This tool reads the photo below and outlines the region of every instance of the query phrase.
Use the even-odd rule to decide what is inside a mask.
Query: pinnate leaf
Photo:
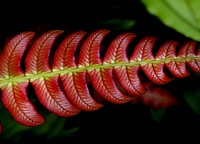
[[[138,41],[134,47],[130,49],[131,42],[135,40],[136,34],[129,32],[122,33],[112,40],[110,36],[111,31],[105,29],[101,29],[89,34],[84,31],[77,31],[66,36],[62,30],[52,30],[45,33],[38,37],[31,43],[34,33],[32,32],[24,32],[14,37],[6,44],[0,59],[0,86],[2,93],[2,103],[16,121],[26,126],[36,126],[42,124],[45,119],[41,116],[33,105],[29,100],[27,94],[27,86],[31,85],[40,103],[50,112],[58,116],[64,117],[73,116],[83,111],[92,111],[102,108],[104,100],[117,104],[122,104],[130,101],[134,103],[141,99],[143,104],[149,106],[154,109],[165,109],[176,104],[177,102],[174,96],[169,92],[158,85],[170,83],[174,78],[183,78],[189,75],[188,67],[198,73],[200,72],[200,50],[196,48],[196,42],[192,41],[185,42],[183,45],[179,46],[177,41],[170,40],[159,46],[159,49],[153,54],[154,48],[157,38],[148,36]],[[61,34],[66,37],[60,37],[61,43],[56,46],[55,53],[52,53],[53,60],[50,60],[51,51],[56,41]],[[103,41],[107,39],[112,41],[108,45],[107,49],[103,49],[106,55],[101,56]],[[25,70],[21,69],[22,56],[25,56]],[[128,58],[127,51],[128,48],[133,51]],[[24,55],[25,50],[27,50],[27,55]],[[142,77],[146,74],[146,78]],[[167,69],[168,73],[164,70]]]

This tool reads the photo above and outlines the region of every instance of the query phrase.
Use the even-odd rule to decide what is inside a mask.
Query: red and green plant
[[[6,44],[4,49],[0,58],[0,86],[2,93],[1,101],[5,107],[16,121],[21,124],[27,126],[37,126],[43,124],[45,119],[37,110],[29,99],[27,93],[27,89],[28,85],[32,85],[39,101],[42,105],[52,113],[64,117],[74,116],[82,111],[92,111],[100,109],[103,106],[104,100],[117,104],[122,104],[128,102],[136,103],[139,98],[145,104],[155,108],[166,108],[176,104],[176,98],[166,91],[156,87],[156,85],[167,84],[175,78],[184,78],[190,75],[187,66],[196,73],[200,73],[200,50],[196,48],[196,42],[192,41],[185,42],[177,51],[178,42],[170,40],[159,46],[158,50],[153,55],[153,48],[155,47],[156,37],[145,37],[137,42],[134,47],[131,44],[136,36],[135,34],[129,32],[125,32],[119,35],[109,43],[108,49],[102,46],[111,32],[105,29],[101,29],[89,34],[84,31],[78,31],[66,36],[63,30],[52,30],[45,33],[38,37],[34,37],[34,32],[23,32],[14,37]],[[50,58],[50,53],[53,46],[55,50],[52,60]],[[140,75],[140,71],[147,76],[148,80],[143,79]],[[92,91],[88,87],[89,83],[92,87]],[[105,50],[103,55],[101,50]]]

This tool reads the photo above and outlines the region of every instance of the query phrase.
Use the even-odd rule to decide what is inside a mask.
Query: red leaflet
[[[174,96],[168,91],[149,82],[145,83],[144,84],[147,89],[148,89],[146,93],[140,96],[141,101],[142,99],[143,104],[151,107],[155,109],[163,108],[165,109],[174,105],[176,105],[177,102]]]
[[[2,79],[6,78],[8,79],[11,77],[17,76],[24,75],[20,67],[21,59],[28,44],[31,39],[33,38],[34,34],[33,32],[26,32],[19,34],[9,41],[6,45],[0,58],[0,80],[2,77]]]
[[[89,91],[87,87],[86,78],[86,72],[71,72],[69,73],[60,75],[61,81],[64,89],[67,96],[73,104],[81,110],[90,111],[98,109],[102,107],[102,104],[99,103],[92,98]],[[57,53],[56,51],[55,58],[53,64],[53,69],[66,69],[72,67],[76,68],[77,66],[75,62],[75,60],[74,53],[80,41],[86,33],[84,32],[78,32],[70,35],[66,38],[63,41],[58,48]]]
[[[154,84],[150,82],[145,82],[144,85],[147,90],[146,93],[145,93],[130,101],[132,104],[136,104],[139,100],[142,101],[143,104],[150,107],[154,109],[160,109],[160,108],[164,109],[168,108],[177,104],[177,101],[175,97],[168,91],[162,88],[157,85],[157,86]]]
[[[8,85],[10,86],[3,87],[1,88],[2,92],[2,101],[4,105],[8,110],[17,122],[18,122],[26,126],[36,126],[41,124],[44,122],[44,118],[38,113],[32,104],[28,99],[26,95],[26,90],[28,83],[29,82],[23,82],[19,83],[15,83]]]
[[[114,39],[108,48],[107,52],[104,58],[104,63],[123,63],[123,62],[127,63],[129,62],[128,58],[126,54],[126,50],[128,46],[131,41],[135,36],[133,33],[125,33],[118,36],[118,37]],[[145,91],[141,89],[138,91],[137,85],[138,84],[134,83],[136,75],[136,74],[132,68],[133,72],[130,71],[131,67],[125,66],[116,66],[118,67],[114,67],[114,71],[119,82],[119,83],[123,89],[129,93],[129,95],[134,96],[139,95]],[[113,67],[109,69],[110,72],[113,71]],[[132,74],[134,75],[131,75]]]
[[[96,31],[88,36],[86,40],[83,43],[81,47],[79,56],[79,60],[78,62],[79,66],[88,66],[98,64],[102,64],[102,61],[100,55],[100,51],[99,53],[101,43],[103,39],[110,31],[108,30],[99,30],[97,31]]]
[[[120,92],[116,86],[112,77],[112,69],[108,69],[98,68],[100,69],[88,70],[88,74],[92,84],[95,90],[103,97],[107,100],[112,102],[115,103],[123,103],[131,99],[131,98],[127,96]],[[80,55],[79,65],[82,66],[82,65],[87,66],[98,64],[102,65],[102,64],[99,51],[101,42],[105,36],[110,32],[106,30],[101,30],[93,33],[85,40],[81,48]]]
[[[188,57],[192,57],[196,55],[195,54],[194,51],[196,46],[196,42],[191,41],[187,42],[182,46],[177,55],[179,57],[185,59],[185,62],[181,62],[180,65],[182,65],[182,71],[181,69],[182,77],[185,77],[189,75],[190,74],[187,70],[186,65],[186,60],[187,62],[186,58]],[[193,61],[189,61],[188,64],[193,70],[197,72],[200,71],[199,66],[199,65],[196,60],[191,60]],[[181,79],[181,76],[180,77]]]
[[[3,104],[8,110],[17,122],[27,126],[35,126],[40,124],[44,122],[44,118],[36,111],[32,104],[28,99],[26,93],[27,86],[28,84],[28,80],[27,80],[23,82],[17,82],[17,79],[16,82],[12,81],[1,87],[2,95],[2,102]],[[22,33],[18,35],[9,41],[5,47],[5,48],[1,56],[0,63],[0,78],[5,81],[6,78],[9,81],[9,79],[16,76],[20,76],[23,77],[24,75],[20,67],[20,64],[22,56],[29,42],[34,35],[34,33],[30,32],[25,32],[27,33]]]
[[[50,72],[51,70],[50,66],[49,65],[48,60],[51,48],[52,45],[54,41],[59,34],[63,33],[63,31],[59,30],[53,30],[44,34],[37,39],[34,43],[29,51],[29,52],[26,57],[26,74],[37,74],[43,72]]]
[[[80,112],[81,111],[71,104],[64,94],[61,90],[58,83],[58,76],[49,77],[41,76],[40,78],[36,79],[32,79],[30,80],[34,87],[37,96],[40,101],[47,109],[56,114],[60,116],[71,116],[76,114]],[[55,30],[48,32],[39,37],[32,46],[26,58],[26,74],[29,75],[34,74],[38,74],[42,72],[50,72],[51,70],[48,61],[48,59],[51,47],[54,41],[59,34],[63,33],[63,31]]]
[[[131,57],[131,60],[134,60],[142,63],[140,63],[142,69],[147,76],[150,80],[157,84],[163,84],[167,83],[173,79],[167,77],[163,70],[164,68],[164,62],[160,61],[162,62],[157,63],[153,63],[154,57],[152,53],[152,49],[156,40],[156,38],[154,37],[147,37],[143,39],[142,39],[135,48],[134,52]],[[155,57],[158,59],[161,56],[159,55]],[[150,63],[147,61],[151,60],[152,62]]]
[[[179,78],[183,78],[189,75],[189,73],[186,68],[186,64],[182,54],[181,53],[182,49],[185,49],[183,48],[188,46],[187,45],[183,45],[180,50],[177,56],[176,55],[176,48],[178,44],[177,42],[172,42],[170,41],[165,43],[163,47],[160,48],[163,48],[163,51],[167,52],[166,53],[166,57],[167,59],[171,59],[179,57],[179,56],[182,57],[181,61],[170,61],[165,63],[166,66],[173,75]],[[162,52],[162,49],[160,49],[161,50]]]
[[[80,32],[75,32],[66,37],[60,44],[56,51],[55,55],[54,56],[53,65],[53,69],[60,70],[66,69],[72,67],[76,67],[77,65],[75,61],[75,52],[78,45],[83,38],[86,34],[86,32],[82,31],[78,31]]]

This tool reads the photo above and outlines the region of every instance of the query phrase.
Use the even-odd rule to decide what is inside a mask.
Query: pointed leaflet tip
[[[78,64],[81,66],[84,65],[82,66],[87,66],[95,64],[101,64],[102,62],[99,51],[100,49],[100,44],[102,40],[110,31],[109,30],[101,29],[103,30],[98,30],[88,36],[87,38],[83,43],[81,47],[80,52]]]
[[[21,59],[28,44],[32,38],[33,38],[34,34],[33,32],[24,32],[19,34],[10,40],[6,45],[0,58],[0,79],[2,79],[16,76],[23,75],[23,73],[20,67],[20,65]]]
[[[49,31],[40,36],[33,44],[26,57],[25,61],[26,69],[26,73],[29,74],[35,74],[43,72],[46,72],[51,70],[48,59],[49,59],[50,50],[55,40],[58,36],[60,34],[64,32],[65,31],[59,30],[53,30]]]
[[[61,76],[61,79],[65,92],[67,96],[74,105],[80,109],[86,111],[93,111],[101,108],[103,105],[95,100],[90,94],[90,92],[87,86],[86,79],[86,73],[84,72],[80,72],[78,73],[69,73]]]
[[[149,37],[151,36],[143,38],[136,46],[135,45],[134,51],[130,58],[130,60],[139,62],[145,60],[153,60],[154,58],[152,54],[152,49],[154,44],[156,40],[156,38],[154,37]]]
[[[74,67],[76,66],[75,57],[75,52],[78,46],[78,45],[83,38],[86,34],[86,32],[82,31],[78,31],[80,32],[75,32],[67,36],[60,44],[55,53],[53,63],[53,69],[57,69],[57,70],[61,69],[62,70],[66,68]]]
[[[46,77],[42,79],[32,81],[32,83],[39,100],[48,110],[57,115],[60,116],[64,117],[73,116],[79,113],[80,111],[80,109],[79,109],[73,105],[71,103],[60,88],[58,82],[58,76],[56,76],[54,77],[48,78]]]
[[[43,117],[38,113],[32,104],[28,99],[26,95],[26,90],[28,83],[29,82],[22,82],[20,83],[13,83],[1,88],[2,94],[2,102],[3,104],[8,110],[16,121],[23,125],[28,126],[36,126],[41,124],[45,121]]]

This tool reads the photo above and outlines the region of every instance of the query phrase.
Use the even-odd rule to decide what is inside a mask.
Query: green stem
[[[187,57],[183,58],[179,57],[163,59],[156,59],[137,61],[124,62],[114,63],[110,63],[96,64],[87,66],[83,66],[67,68],[62,69],[58,70],[53,70],[49,72],[39,72],[36,74],[27,74],[19,76],[12,77],[1,79],[0,80],[0,87],[1,87],[14,83],[26,82],[26,81],[38,79],[48,78],[61,75],[73,73],[84,72],[96,69],[107,69],[115,67],[121,67],[125,66],[129,67],[134,66],[152,64],[156,64],[172,62],[186,62],[186,63],[192,60],[195,60],[200,61],[200,56],[190,56],[192,57]]]

